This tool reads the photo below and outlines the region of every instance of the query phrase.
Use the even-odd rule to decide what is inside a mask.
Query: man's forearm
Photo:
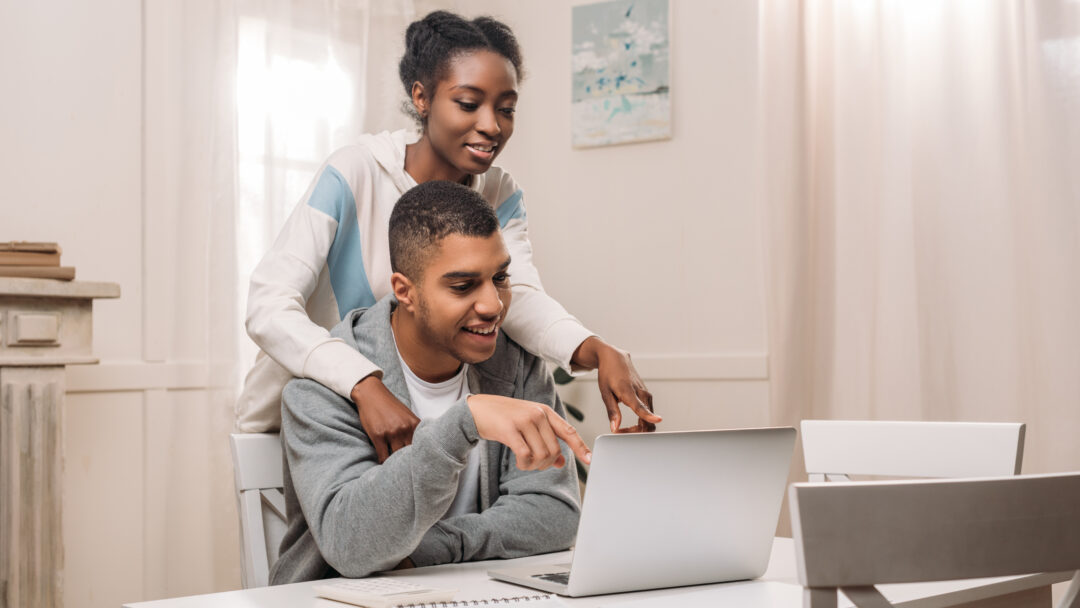
[[[564,550],[571,546],[576,534],[580,513],[576,503],[554,495],[537,493],[502,497],[491,507],[480,513],[455,516],[440,520],[426,533],[410,557],[417,566],[491,559],[506,559]]]
[[[444,416],[421,425],[416,432],[413,445],[399,451],[379,466],[373,448],[358,428],[354,413],[334,402],[318,403],[329,389],[305,384],[307,391],[286,391],[283,424],[291,477],[310,530],[325,561],[344,576],[356,577],[391,568],[413,551],[430,527],[444,514],[456,494],[457,482],[468,452],[478,438],[466,405],[455,406]]]

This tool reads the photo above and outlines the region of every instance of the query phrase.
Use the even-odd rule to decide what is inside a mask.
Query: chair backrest
[[[242,548],[242,580],[244,588],[260,587],[268,585],[269,567],[277,559],[279,546],[286,529],[286,513],[283,486],[283,463],[279,434],[249,434],[238,433],[229,435],[234,467],[234,478],[238,499]]]
[[[858,606],[891,606],[872,585],[1080,570],[1080,473],[969,479],[792,484],[789,493],[799,581],[806,589],[807,605],[836,606],[836,589],[843,591]],[[1079,607],[1080,572],[1076,574],[1061,606]]]
[[[1025,425],[1021,423],[858,421],[804,420],[801,424],[801,436],[807,472],[811,481],[845,481],[848,475],[867,475],[933,478],[1005,476],[1020,473],[1023,454]]]

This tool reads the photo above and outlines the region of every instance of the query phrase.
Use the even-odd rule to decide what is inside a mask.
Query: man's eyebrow
[[[483,273],[472,271],[450,271],[441,276],[444,279],[451,279],[474,278],[480,277]],[[501,271],[505,270],[511,264],[511,258],[508,256],[504,262],[497,268]]]
[[[478,272],[460,271],[452,271],[444,274],[441,278],[448,279],[471,278],[476,278],[482,274]]]

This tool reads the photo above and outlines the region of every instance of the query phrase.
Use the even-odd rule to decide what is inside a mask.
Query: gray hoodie
[[[272,585],[339,576],[360,577],[392,568],[407,556],[418,566],[521,556],[564,550],[573,543],[578,524],[580,501],[572,451],[562,443],[567,466],[540,471],[520,471],[511,451],[501,444],[481,440],[464,398],[439,418],[426,420],[417,427],[411,445],[396,452],[380,466],[352,403],[310,379],[293,379],[282,394],[282,430],[288,527],[269,577]],[[546,403],[565,416],[545,363],[500,333],[495,354],[487,361],[469,366],[468,383],[472,394],[493,394]],[[390,313],[397,302],[389,295],[370,308],[352,310],[330,333],[352,346],[383,370],[383,383],[400,401],[412,407],[390,325]],[[469,450],[481,444],[479,512],[441,519],[452,503]]]

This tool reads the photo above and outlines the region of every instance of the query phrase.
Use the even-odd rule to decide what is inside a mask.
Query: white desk
[[[720,605],[771,608],[802,608],[802,588],[797,581],[793,541],[787,538],[775,538],[768,570],[760,580],[579,598],[561,598],[568,606],[584,608],[607,606],[632,608],[716,606]],[[1050,607],[1050,584],[1069,580],[1071,573],[1050,573],[1029,576],[884,586],[879,587],[887,598],[905,608],[940,608],[948,606],[975,607],[980,600],[1015,593],[1007,602],[993,605]],[[453,564],[387,573],[387,576],[398,576],[426,585],[459,589],[456,600],[465,600],[534,594],[532,590],[489,579],[486,575],[487,570],[508,565],[538,563],[569,563],[569,551],[512,560]],[[312,590],[317,581],[297,584],[128,604],[124,608],[342,608],[349,605],[316,598]],[[841,597],[840,606],[852,606]]]

